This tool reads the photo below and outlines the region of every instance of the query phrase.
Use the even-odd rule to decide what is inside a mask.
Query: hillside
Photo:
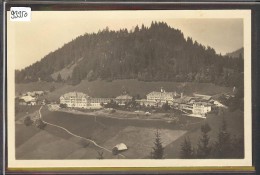
[[[225,54],[227,55],[225,56],[228,56],[232,58],[243,58],[244,56],[244,48],[241,48],[233,52]]]
[[[100,79],[110,81],[118,79],[137,79],[143,81],[166,81],[189,82],[204,82],[218,84],[228,86],[240,86],[243,69],[243,62],[239,59],[234,59],[228,56],[223,56],[216,54],[214,49],[210,47],[206,47],[189,37],[186,39],[181,31],[169,26],[163,22],[152,22],[151,27],[140,26],[136,26],[134,30],[129,31],[125,28],[118,31],[113,31],[108,28],[92,34],[87,33],[74,39],[55,51],[50,53],[39,61],[22,70],[16,70],[16,83],[26,83],[40,80],[49,81],[56,81],[74,85],[78,84],[83,80],[91,81]],[[227,73],[224,68],[231,70]]]

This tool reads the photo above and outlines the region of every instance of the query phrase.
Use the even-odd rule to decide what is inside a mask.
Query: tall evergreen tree
[[[231,145],[232,141],[230,135],[230,134],[227,130],[227,125],[226,121],[223,116],[222,123],[222,124],[219,130],[218,137],[216,142],[214,146],[214,156],[218,158],[229,158],[232,153],[232,147]]]
[[[151,153],[151,158],[156,159],[163,159],[164,153],[164,148],[163,148],[161,139],[159,131],[157,130],[155,134],[155,138],[153,150]]]
[[[199,158],[208,158],[210,156],[211,148],[209,144],[210,138],[207,133],[211,131],[211,128],[208,123],[206,123],[201,126],[201,131],[202,135],[199,140],[198,145],[196,157]]]
[[[188,159],[189,159],[193,158],[193,154],[194,154],[190,139],[189,137],[185,137],[185,139],[183,143],[181,145],[181,149],[180,154],[181,158]]]

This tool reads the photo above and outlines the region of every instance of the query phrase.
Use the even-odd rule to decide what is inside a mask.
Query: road
[[[84,137],[77,135],[71,132],[65,128],[55,124],[53,124],[43,120],[41,113],[41,110],[43,106],[41,106],[38,112],[39,112],[40,119],[45,123],[51,126],[53,126],[61,129],[65,131],[69,134],[75,137],[88,141],[92,143],[97,147],[106,151],[110,153],[112,153],[112,151],[104,147],[101,147],[103,146],[97,144],[94,140],[88,139]],[[126,158],[126,156],[122,154],[117,154],[120,156],[124,158]]]

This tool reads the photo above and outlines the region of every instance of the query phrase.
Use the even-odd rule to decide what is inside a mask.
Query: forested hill
[[[169,26],[163,22],[152,22],[151,27],[137,26],[131,31],[124,29],[117,31],[112,31],[107,28],[97,33],[87,34],[78,37],[55,51],[50,53],[39,61],[28,67],[20,71],[16,70],[16,83],[39,81],[64,81],[71,84],[78,84],[81,80],[86,79],[90,81],[98,79],[109,81],[116,79],[137,79],[143,81],[185,81],[208,82],[230,86],[236,85],[241,79],[243,71],[243,59],[235,59],[228,56],[223,56],[216,54],[214,49],[210,47],[206,47],[189,38],[185,39],[182,32]]]
[[[229,53],[227,53],[227,56],[234,58],[240,58],[240,59],[244,57],[244,48],[241,48],[233,52]]]

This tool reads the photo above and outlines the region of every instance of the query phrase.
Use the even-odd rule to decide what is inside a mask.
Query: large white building
[[[94,108],[98,109],[103,107],[103,105],[105,105],[111,101],[112,100],[114,99],[111,98],[90,98],[89,100],[90,106],[88,107],[93,109]]]
[[[196,102],[198,103],[194,103],[193,106],[192,113],[196,115],[204,115],[211,111],[211,105],[209,103],[203,102]]]
[[[153,106],[157,107],[161,106],[166,103],[169,103],[167,104],[172,105],[176,98],[178,98],[181,96],[176,92],[167,92],[164,90],[162,88],[160,92],[156,91],[153,91],[146,95],[147,98],[145,99],[136,100],[136,102],[143,106]]]
[[[162,103],[166,103],[167,102],[171,104],[173,103],[174,99],[179,97],[179,94],[175,92],[166,92],[165,90],[161,89],[161,92],[156,91],[150,92],[152,93],[147,94],[147,100],[150,101],[154,101]]]
[[[115,98],[115,100],[119,105],[125,105],[127,103],[132,101],[133,97],[127,94],[122,95],[118,96]]]
[[[66,104],[68,108],[69,107],[82,108],[87,108],[88,105],[89,107],[89,97],[88,95],[81,92],[70,92],[65,94],[60,97],[60,104]]]

